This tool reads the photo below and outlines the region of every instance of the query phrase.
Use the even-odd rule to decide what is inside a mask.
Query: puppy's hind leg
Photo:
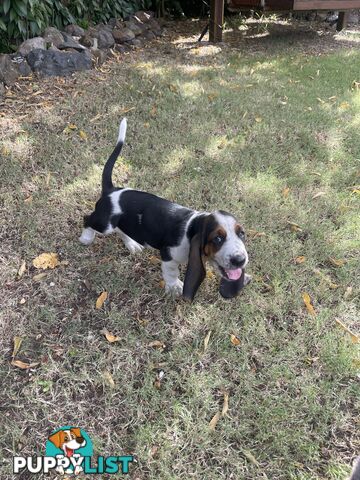
[[[140,244],[127,235],[121,230],[118,228],[116,228],[117,233],[119,234],[125,245],[132,254],[134,254],[142,251],[144,247]]]

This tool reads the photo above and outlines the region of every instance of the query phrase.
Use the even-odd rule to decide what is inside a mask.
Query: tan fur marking
[[[61,430],[48,437],[48,438],[57,448],[61,448],[64,443],[65,435],[67,434],[63,431]]]
[[[221,247],[222,245],[218,246],[214,245],[212,241],[215,237],[220,236],[226,239],[227,233],[225,229],[221,226],[219,226],[209,234],[204,250],[205,255],[212,258]]]

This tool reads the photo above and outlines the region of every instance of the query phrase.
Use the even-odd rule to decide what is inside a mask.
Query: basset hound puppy
[[[149,246],[159,250],[162,261],[162,270],[166,292],[176,295],[182,295],[191,302],[206,275],[205,266],[207,261],[213,265],[221,277],[220,292],[223,297],[230,298],[235,297],[252,278],[244,272],[248,261],[248,254],[245,247],[245,232],[233,215],[221,210],[210,213],[196,211],[149,193],[128,188],[115,188],[112,181],[112,170],[122,148],[125,138],[127,123],[124,118],[120,125],[117,144],[105,165],[102,176],[102,193],[92,213],[84,217],[84,228],[79,241],[85,245],[91,245],[97,233],[107,235],[117,231],[130,253],[140,252],[144,248]],[[179,264],[188,263],[184,283],[179,278]]]

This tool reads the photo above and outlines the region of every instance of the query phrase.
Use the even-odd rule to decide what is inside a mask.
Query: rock
[[[139,11],[134,14],[134,18],[136,18],[139,22],[143,23],[147,23],[151,18],[151,14],[143,11]]]
[[[88,33],[84,33],[86,34],[82,36],[79,41],[80,44],[88,48],[93,47],[94,45],[94,40],[92,36],[91,37]]]
[[[92,56],[92,60],[94,65],[99,65],[103,64],[106,60],[107,59],[108,53],[106,50],[102,50],[97,48],[91,48],[90,51]]]
[[[151,31],[157,36],[161,36],[162,34],[162,29],[158,22],[153,18],[148,22],[147,26],[148,25],[149,26]]]
[[[136,36],[141,35],[143,32],[144,30],[145,29],[140,26],[142,24],[136,24],[132,21],[126,21],[124,24],[126,28],[130,29],[135,35]]]
[[[157,30],[161,30],[161,28],[159,24],[155,18],[151,18],[148,23],[148,25],[149,25],[151,29]]]
[[[87,31],[86,30],[85,34],[90,36],[94,38],[96,37],[97,39],[98,31],[95,27],[89,27]]]
[[[86,48],[74,39],[71,35],[64,32],[62,33],[63,37],[63,43],[57,46],[60,50],[73,49],[77,50],[78,51],[82,51]]]
[[[108,22],[108,25],[112,28],[114,28],[116,25],[118,20],[115,18],[110,18]]]
[[[150,41],[155,39],[156,37],[156,36],[152,31],[148,30],[149,31],[145,31],[139,38],[143,40],[147,40]]]
[[[11,60],[17,70],[19,75],[22,76],[29,76],[32,72],[32,71],[25,57],[16,53],[11,55]]]
[[[44,39],[45,45],[50,44],[56,47],[60,47],[58,46],[63,43],[64,39],[62,34],[59,30],[54,27],[49,27],[45,29],[44,35]]]
[[[80,37],[84,35],[85,33],[84,29],[79,26],[75,24],[70,24],[65,27],[65,32],[70,35]]]
[[[114,29],[113,32],[113,39],[114,37],[116,43],[123,43],[127,41],[134,40],[135,36],[134,32],[128,28],[123,28],[125,29]]]
[[[98,48],[110,48],[114,45],[115,41],[113,35],[110,30],[105,29],[103,29],[98,31],[97,40],[98,38]]]
[[[46,49],[46,45],[44,39],[41,37],[35,37],[24,41],[20,46],[18,50],[18,53],[24,56],[27,56],[32,50],[37,49],[41,49],[45,50]]]
[[[111,32],[113,28],[109,24],[99,23],[100,24],[96,25],[95,29],[98,31],[106,30],[107,31]]]
[[[114,49],[114,51],[123,54],[129,52],[131,49],[130,45],[126,44],[115,44]]]
[[[129,44],[135,47],[140,47],[142,45],[142,41],[138,38],[135,38],[127,42]]]
[[[19,74],[18,70],[11,60],[11,59],[10,55],[6,54],[2,54],[1,56],[0,54],[0,83],[3,83],[8,86],[12,85],[16,81],[19,76]]]
[[[88,50],[81,52],[73,52],[49,50],[35,49],[30,52],[27,56],[27,61],[34,72],[48,76],[66,76],[78,71],[91,69],[92,65],[91,56]]]

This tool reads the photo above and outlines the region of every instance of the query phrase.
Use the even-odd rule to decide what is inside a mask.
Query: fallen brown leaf
[[[101,308],[108,297],[108,293],[105,291],[103,291],[99,296],[96,301],[96,303],[95,308],[97,309],[101,309]]]
[[[12,358],[14,358],[17,354],[21,346],[23,340],[22,337],[16,336],[13,339],[14,345],[12,354]]]
[[[47,273],[43,272],[45,273],[41,273],[33,276],[33,280],[36,282],[40,281],[46,277],[47,277]]]
[[[308,310],[309,313],[314,316],[315,315],[315,311],[313,306],[311,302],[311,299],[308,293],[304,292],[303,294],[302,292],[302,297],[307,310]]]
[[[346,299],[346,300],[352,296],[353,288],[354,287],[350,286],[346,288],[344,295],[344,299]]]
[[[165,348],[165,343],[158,340],[154,340],[156,341],[149,342],[148,347],[157,348]]]
[[[87,134],[82,130],[80,130],[79,133],[80,138],[85,141],[87,140]]]
[[[245,456],[253,465],[258,466],[260,465],[252,453],[246,450],[243,450],[243,452]]]
[[[11,363],[12,365],[24,370],[24,369],[28,369],[33,368],[39,365],[39,362],[30,363],[30,364],[23,362],[19,360],[12,360]]]
[[[224,391],[224,401],[222,410],[221,415],[224,416],[227,414],[229,407],[229,396],[228,392]]]
[[[296,256],[294,260],[295,264],[301,264],[305,262],[306,258],[305,256]]]
[[[33,265],[35,268],[44,270],[47,269],[53,269],[60,264],[58,256],[56,253],[42,253],[32,261]]]
[[[312,196],[312,199],[315,199],[320,197],[326,195],[326,192],[321,191]]]
[[[230,337],[231,343],[235,346],[239,346],[241,342],[240,341],[234,334],[231,334]]]
[[[106,371],[103,371],[103,377],[104,379],[108,384],[111,388],[113,388],[115,387],[115,383],[113,378],[110,372]]]
[[[301,227],[297,224],[293,222],[287,221],[288,226],[289,225],[292,232],[302,231]]]
[[[358,335],[354,334],[343,322],[338,319],[336,319],[336,321],[340,327],[350,335],[353,344],[354,343],[360,343],[360,339]]]
[[[214,416],[209,423],[209,429],[213,431],[214,431],[219,420],[221,416],[221,413],[219,412],[217,412]]]
[[[206,351],[208,346],[212,331],[210,330],[207,334],[204,340],[204,354]]]
[[[288,196],[290,192],[290,189],[291,188],[287,187],[283,189],[282,194],[283,198],[285,198],[285,200]]]
[[[342,267],[346,262],[345,260],[332,258],[333,257],[329,257],[329,261],[333,266],[338,267]]]
[[[108,330],[104,328],[99,332],[102,333],[104,335],[109,343],[113,343],[119,341],[120,339],[120,337],[115,335],[113,335],[113,333],[108,331]]]
[[[158,257],[154,255],[153,255],[149,257],[149,260],[152,265],[156,265],[160,263],[161,263],[161,259]]]
[[[26,270],[26,264],[25,260],[24,260],[21,265],[17,273],[17,278],[20,279],[22,277]]]

